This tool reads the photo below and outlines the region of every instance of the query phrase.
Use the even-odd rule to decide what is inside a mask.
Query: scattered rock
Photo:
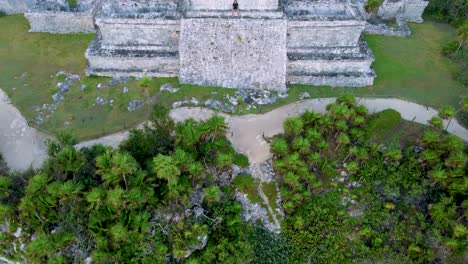
[[[80,90],[83,91],[86,89],[86,85],[85,84],[81,84],[79,87]]]
[[[193,96],[190,100],[178,101],[177,101],[172,104],[172,108],[174,109],[180,107],[184,105],[199,105],[199,101],[195,98]]]
[[[101,97],[97,97],[95,101],[97,103],[95,104],[101,105],[105,105],[107,103],[107,99]]]
[[[286,90],[284,91],[279,91],[278,94],[279,99],[280,98],[284,98],[288,97],[287,91]]]
[[[220,102],[222,101],[211,99],[209,99],[204,103],[207,108],[214,110],[226,112],[230,113],[234,113],[235,111],[235,107],[226,103]]]
[[[97,85],[97,89],[100,90],[107,88],[104,84],[100,83]]]
[[[128,87],[124,87],[122,91],[124,93],[128,93],[129,92],[129,88]]]
[[[235,196],[236,200],[240,202],[242,206],[242,217],[245,221],[253,223],[257,223],[258,221],[262,222],[263,226],[272,232],[276,232],[277,228],[269,221],[269,217],[267,209],[266,209],[257,203],[252,203],[248,198],[246,194],[236,191]]]
[[[171,93],[176,93],[179,89],[180,88],[175,88],[169,83],[167,83],[160,86],[160,91],[169,91]]]
[[[307,92],[303,92],[305,93],[300,94],[299,98],[302,100],[305,99],[310,98],[310,94]]]
[[[130,112],[140,108],[144,105],[144,102],[141,100],[133,100],[129,102],[127,110],[130,111]]]
[[[41,114],[43,113],[40,113],[36,116],[35,121],[38,125],[39,124],[43,123],[44,119],[43,115]]]
[[[115,77],[107,83],[109,84],[107,85],[112,86],[117,86],[115,85],[126,83],[131,80],[131,77]]]
[[[268,90],[248,89],[239,89],[236,93],[237,98],[231,98],[232,101],[236,100],[236,105],[239,98],[241,98],[246,104],[251,105],[255,104],[260,105],[265,105],[275,103],[277,99],[277,96],[273,94],[269,91]]]
[[[110,106],[113,106],[114,100],[112,98],[109,102]]]

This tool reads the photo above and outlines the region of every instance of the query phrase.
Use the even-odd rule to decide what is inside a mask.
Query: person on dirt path
[[[237,1],[238,0],[234,0],[233,4],[232,15],[233,16],[239,16],[239,5]]]

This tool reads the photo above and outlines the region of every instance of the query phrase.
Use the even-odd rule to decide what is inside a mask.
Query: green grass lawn
[[[55,133],[58,129],[70,128],[81,139],[89,139],[135,126],[145,120],[150,110],[149,105],[133,112],[126,111],[129,100],[140,99],[170,105],[174,102],[195,97],[201,102],[210,98],[219,99],[224,98],[225,94],[233,94],[235,90],[185,85],[179,85],[176,78],[158,78],[152,80],[152,84],[147,91],[138,87],[138,82],[133,80],[126,84],[100,90],[96,88],[98,83],[106,84],[111,78],[97,77],[87,77],[83,74],[87,63],[84,55],[86,48],[94,36],[90,34],[68,35],[55,35],[43,33],[28,33],[29,24],[21,15],[0,17],[0,87],[10,96],[12,101],[26,117],[30,124],[48,133]],[[454,29],[448,25],[429,21],[422,24],[410,24],[414,36],[406,39],[378,36],[365,36],[376,57],[374,65],[377,75],[374,86],[362,88],[343,88],[315,87],[304,85],[292,85],[289,90],[289,97],[279,100],[274,104],[241,112],[259,113],[266,112],[285,104],[299,100],[299,95],[307,90],[313,98],[322,97],[333,97],[348,91],[358,96],[381,97],[395,96],[437,108],[447,104],[456,105],[462,95],[468,95],[467,89],[452,78],[457,66],[441,55],[441,45],[454,37]],[[54,75],[61,70],[80,75],[81,80],[75,84],[55,112],[44,123],[36,125],[34,121],[37,115],[34,108],[52,102],[52,95],[56,90],[57,79]],[[181,88],[179,93],[159,92],[159,85],[169,83]],[[114,107],[96,105],[95,101],[97,96],[115,100]],[[85,92],[77,88],[81,84],[86,84]],[[122,93],[123,86],[127,86],[130,92]]]

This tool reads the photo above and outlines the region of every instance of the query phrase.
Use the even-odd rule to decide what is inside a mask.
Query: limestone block
[[[273,90],[281,90],[286,88],[286,66],[287,62],[286,49],[286,19],[271,19],[267,20],[253,19],[183,19],[181,23],[181,33],[179,49],[180,59],[180,68],[179,79],[181,83],[189,83],[201,85],[219,86],[230,88],[265,88]]]
[[[144,50],[158,49],[162,50],[177,51],[178,47],[180,26],[180,20],[172,20],[159,18],[157,19],[139,19],[117,18],[100,18],[96,20],[96,25],[99,27],[102,40],[103,47],[108,48],[118,47],[119,48],[127,48],[124,46],[129,46],[137,49]]]
[[[351,73],[323,74],[297,75],[288,75],[288,82],[292,84],[307,84],[317,86],[347,87],[358,87],[369,86],[373,85],[375,74],[373,70],[369,70],[369,72],[365,73],[359,73],[355,74]]]
[[[232,9],[233,5],[233,0],[190,0],[191,5],[189,9],[196,10],[228,10]],[[239,9],[244,10],[274,10],[278,9],[279,5],[279,0],[238,0],[239,5]]]
[[[326,20],[320,21],[312,21],[314,20],[304,21],[293,20],[288,22],[288,48],[315,47],[344,47],[357,46],[359,38],[365,27],[366,22],[363,20],[348,20],[340,21],[342,20],[330,21]]]
[[[29,21],[31,27],[29,32],[33,32],[66,33],[90,33],[95,32],[94,16],[99,9],[103,0],[78,0],[76,8],[71,8],[65,0],[47,0],[43,1],[39,0],[28,0],[28,10],[25,14],[25,16]]]
[[[95,32],[95,28],[93,16],[91,13],[84,13],[62,12],[35,12],[33,13],[25,13],[25,16],[28,20],[30,24],[30,32],[38,32],[61,33],[90,33]]]
[[[90,74],[102,76],[111,76],[115,77],[120,76],[132,76],[171,77],[177,76],[179,68],[179,59],[176,52],[168,52],[141,50],[111,50],[103,49],[98,39],[95,39],[88,49],[85,55],[89,62],[89,66],[87,70],[88,75]]]
[[[0,13],[9,14],[13,14],[24,13],[27,9],[27,5],[26,0],[0,0]]]
[[[422,16],[424,12],[425,9],[429,3],[428,1],[424,0],[407,0],[405,4],[404,13],[401,15],[402,19],[411,22],[416,22],[420,23],[423,22]]]
[[[381,6],[379,8],[377,12],[378,16],[385,20],[389,20],[394,19],[404,12],[405,4],[405,0],[385,0]]]

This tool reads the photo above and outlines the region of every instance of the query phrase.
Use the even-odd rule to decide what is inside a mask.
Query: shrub
[[[385,0],[369,0],[365,6],[366,11],[369,12],[376,12],[379,7],[381,6],[384,1]]]
[[[67,2],[70,8],[76,8],[78,3],[78,0],[67,0]]]
[[[258,183],[256,182],[254,178],[249,175],[241,174],[236,177],[233,181],[234,186],[241,192],[247,194],[249,200],[253,203],[260,203],[260,205],[263,201],[259,195],[258,196],[257,189]]]
[[[236,153],[234,157],[234,164],[240,167],[244,168],[249,166],[249,162],[248,158],[244,155]]]
[[[401,117],[400,113],[392,109],[387,109],[383,111],[373,115],[368,119],[366,130],[367,135],[371,138],[381,135],[388,132],[394,128],[401,123]]]
[[[457,51],[459,45],[457,41],[453,40],[451,41],[450,41],[442,47],[442,51],[443,55],[447,56],[451,55]]]

